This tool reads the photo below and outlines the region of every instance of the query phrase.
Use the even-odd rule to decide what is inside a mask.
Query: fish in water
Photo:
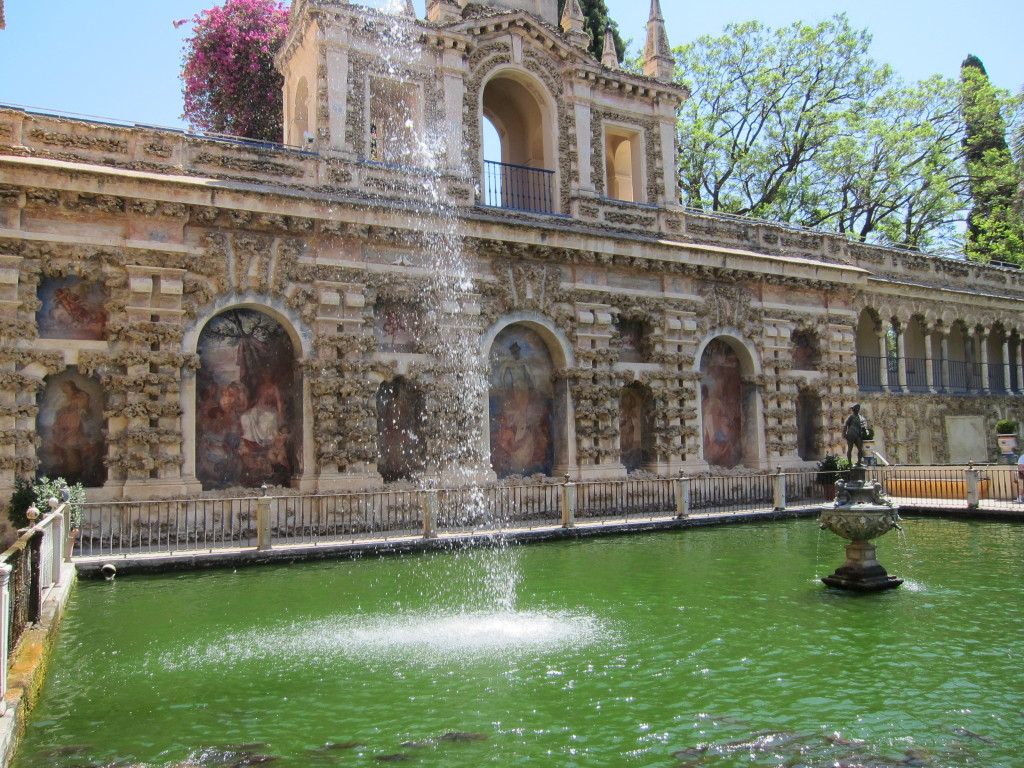
[[[332,743],[326,743],[318,749],[325,750],[336,750],[353,749],[365,746],[364,743],[357,741],[344,741],[346,742]]]
[[[262,754],[250,754],[242,757],[238,760],[230,764],[230,768],[245,768],[248,766],[262,765],[277,761],[279,758],[278,756]]]
[[[962,727],[957,727],[952,730],[952,732],[957,735],[975,739],[987,744],[994,744],[997,742],[993,739],[982,735],[969,730],[969,729]]]
[[[400,746],[408,748],[424,748],[437,745],[437,741],[430,739],[419,741],[410,741],[402,742]]]
[[[409,755],[402,753],[396,753],[392,754],[377,755],[374,759],[381,762],[401,762],[409,759]]]
[[[440,740],[445,741],[461,742],[482,741],[487,740],[489,737],[485,734],[466,732],[447,732],[440,737]]]

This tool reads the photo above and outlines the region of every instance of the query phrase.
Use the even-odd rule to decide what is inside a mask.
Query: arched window
[[[270,316],[252,309],[234,308],[213,317],[200,332],[198,351],[201,365],[197,375],[196,440],[197,445],[196,472],[204,490],[236,486],[287,485],[298,470],[298,449],[302,433],[301,408],[301,382],[292,342],[284,327]]]
[[[605,125],[605,165],[606,197],[632,202],[645,202],[642,163],[643,157],[641,135],[639,131],[619,126]]]
[[[538,82],[524,73],[504,69],[489,80],[483,88],[482,113],[497,134],[501,148],[500,162],[484,159],[484,205],[546,213],[557,212],[555,181],[555,148],[556,126],[549,98]]]

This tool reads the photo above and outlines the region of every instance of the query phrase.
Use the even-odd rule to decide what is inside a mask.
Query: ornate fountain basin
[[[848,507],[822,508],[819,519],[822,525],[841,537],[853,541],[867,541],[881,536],[894,528],[899,520],[897,511],[892,508],[879,509],[873,505],[856,505]]]

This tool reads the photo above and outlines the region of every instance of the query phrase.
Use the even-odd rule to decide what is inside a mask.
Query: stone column
[[[980,352],[980,362],[982,375],[981,380],[981,389],[987,393],[991,390],[988,363],[987,332],[981,331],[975,335],[977,345]]]
[[[1004,335],[1002,345],[1002,357],[1004,382],[1003,391],[1007,394],[1012,394],[1010,358],[1009,352],[1010,348],[1008,335]]]
[[[881,388],[885,391],[889,390],[888,356],[887,343],[887,335],[884,326],[880,331],[878,337],[880,367],[879,378]]]
[[[928,391],[933,393],[937,391],[934,373],[935,348],[934,329],[928,329],[926,336],[926,384]]]
[[[949,363],[949,354],[948,350],[949,336],[948,332],[944,331],[940,335],[941,365],[942,381],[940,391],[944,392],[948,390],[950,378]]]
[[[898,330],[894,329],[896,342],[897,374],[898,386],[900,390],[904,392],[908,390],[908,386],[904,345],[905,335],[905,331],[901,328]]]
[[[1017,360],[1016,358],[1017,381],[1017,392],[1024,392],[1024,339],[1018,337],[1018,341],[1016,346]]]

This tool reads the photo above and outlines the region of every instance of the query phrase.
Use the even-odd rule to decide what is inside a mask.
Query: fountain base
[[[854,541],[846,546],[846,561],[831,575],[820,580],[829,587],[858,591],[878,591],[897,587],[903,583],[903,579],[890,575],[875,557],[876,546],[867,541]]]
[[[894,588],[903,583],[903,579],[889,575],[876,558],[876,548],[872,540],[899,526],[898,508],[884,494],[880,482],[866,482],[866,472],[863,466],[857,465],[850,471],[849,480],[837,483],[838,492],[834,503],[830,506],[822,508],[819,520],[821,526],[850,541],[846,548],[846,561],[831,575],[820,580],[829,587],[866,592]]]

